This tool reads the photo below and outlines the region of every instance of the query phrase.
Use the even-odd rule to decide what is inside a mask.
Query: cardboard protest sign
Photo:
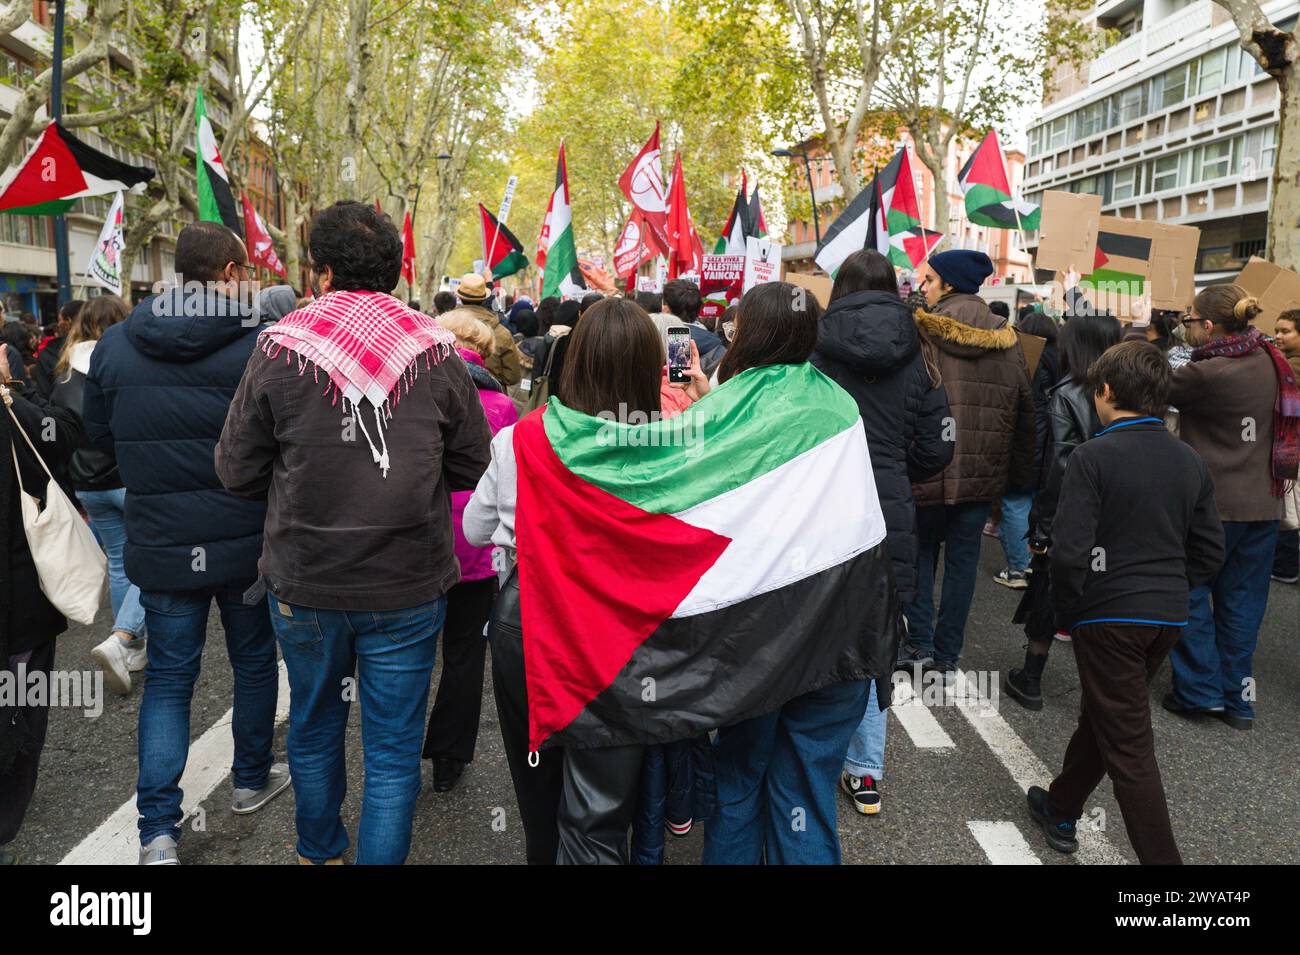
[[[1183,226],[1174,226],[1147,220],[1101,216],[1091,270],[1084,274],[1080,284],[1097,307],[1109,309],[1120,318],[1133,318],[1132,302],[1144,299],[1150,307],[1178,311],[1186,310],[1194,293],[1194,275],[1196,254],[1199,243],[1199,228]]]
[[[1131,322],[1135,320],[1135,303],[1146,301],[1146,308],[1139,307],[1136,312],[1144,317],[1150,314],[1150,285],[1143,279],[1131,281],[1111,281],[1103,280],[1094,284],[1090,276],[1084,276],[1079,283],[1079,288],[1096,309],[1108,311],[1122,321]],[[1057,272],[1053,280],[1051,302],[1057,308],[1063,310],[1066,306],[1064,294],[1067,286],[1065,273]]]
[[[1153,223],[1154,231],[1154,242],[1150,268],[1151,302],[1155,308],[1182,311],[1189,307],[1195,294],[1194,276],[1200,237],[1200,228]]]
[[[823,309],[829,306],[831,293],[833,286],[833,280],[828,276],[797,272],[786,273],[785,281],[810,291]]]
[[[1047,343],[1047,339],[1017,330],[1017,334],[1026,362],[1030,378],[1032,379]]]
[[[755,285],[778,281],[781,277],[781,245],[764,238],[751,236],[746,238],[746,250],[743,289],[746,292]]]
[[[1056,191],[1046,191],[1043,196],[1040,226],[1040,241],[1034,258],[1038,268],[1064,272],[1072,268],[1085,273],[1094,260],[1100,221],[1101,197],[1097,195]]]
[[[1300,275],[1257,257],[1252,257],[1234,282],[1258,299],[1262,311],[1253,324],[1266,334],[1273,335],[1278,315],[1282,312],[1300,307]]]

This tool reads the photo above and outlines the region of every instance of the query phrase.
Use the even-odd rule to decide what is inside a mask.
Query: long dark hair
[[[1056,323],[1049,317],[1037,309],[1026,306],[1027,310],[1022,310],[1016,324],[1017,329],[1025,333],[1046,339],[1050,343],[1056,342],[1058,337],[1058,329]]]
[[[619,413],[621,404],[630,413],[639,411],[648,417],[660,411],[660,380],[665,359],[663,340],[647,313],[632,300],[617,298],[605,298],[591,306],[570,335],[559,385],[560,400],[569,407],[593,416],[603,412]]]
[[[850,294],[865,291],[880,291],[898,294],[897,276],[894,267],[885,256],[873,249],[863,249],[851,253],[840,266],[835,278],[830,297],[831,302]]]
[[[754,286],[742,299],[737,312],[735,338],[718,367],[717,376],[720,383],[751,368],[779,364],[798,364],[808,360],[816,346],[821,309],[815,298],[804,289],[785,282],[773,282]]]
[[[1079,382],[1084,381],[1092,364],[1109,348],[1121,341],[1122,329],[1119,320],[1107,313],[1074,315],[1065,323],[1058,336],[1057,347],[1062,357],[1061,370],[1061,379],[1069,377]]]

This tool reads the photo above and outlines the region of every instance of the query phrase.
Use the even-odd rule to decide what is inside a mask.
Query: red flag
[[[626,224],[616,241],[614,249],[614,268],[617,275],[622,278],[634,275],[638,267],[644,262],[654,258],[658,253],[649,243],[643,215],[635,205]]]
[[[377,212],[381,215],[383,214],[383,210],[379,199],[377,197],[375,203],[375,207]]]
[[[702,246],[690,217],[685,190],[684,177],[679,152],[675,160],[668,200],[668,241],[670,250],[669,263],[669,277],[701,272],[703,255]]]
[[[411,216],[409,209],[405,215],[403,226],[403,251],[401,275],[408,282],[408,290],[413,288],[415,280],[415,259],[416,255]]]
[[[646,243],[667,256],[669,248],[667,196],[662,174],[660,139],[660,124],[656,123],[655,131],[619,179],[620,188],[641,216],[647,227]]]
[[[243,208],[244,230],[249,258],[254,265],[261,266],[282,277],[287,277],[286,269],[274,250],[272,238],[246,193],[241,196]]]

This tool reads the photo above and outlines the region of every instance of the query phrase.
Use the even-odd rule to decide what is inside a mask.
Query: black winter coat
[[[84,387],[83,414],[87,434],[96,446],[115,450],[121,480],[126,488],[125,569],[130,580],[146,591],[180,591],[212,588],[257,579],[267,503],[239,498],[226,491],[216,475],[213,454],[230,406],[261,329],[256,319],[224,294],[176,289],[142,300],[125,322],[109,327],[94,350]]]
[[[6,666],[8,657],[31,650],[51,640],[66,629],[66,620],[52,605],[42,592],[22,522],[18,483],[13,466],[13,453],[17,455],[22,477],[22,485],[28,493],[43,497],[48,479],[23,437],[15,432],[8,412],[0,408],[0,476],[0,512],[4,517],[3,529],[0,533],[0,670]],[[81,432],[80,421],[68,411],[50,405],[38,395],[21,396],[13,394],[13,412],[53,473],[58,476],[76,448]],[[51,441],[48,425],[54,424]]]
[[[939,473],[951,460],[955,443],[943,439],[944,420],[951,415],[944,387],[934,385],[921,354],[919,336],[910,311],[895,294],[871,291],[850,294],[832,302],[822,318],[812,363],[847,391],[858,404],[866,432],[876,486],[888,533],[888,543],[898,596],[904,603],[914,598],[918,545],[912,483]]]

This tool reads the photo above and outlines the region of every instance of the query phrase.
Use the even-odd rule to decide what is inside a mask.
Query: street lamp
[[[806,170],[813,215],[816,239],[816,243],[819,247],[821,243],[821,236],[817,204],[811,171],[811,161],[807,151],[801,151],[796,153],[788,149],[780,148],[772,150],[770,154],[776,157],[791,158],[802,158]]]

